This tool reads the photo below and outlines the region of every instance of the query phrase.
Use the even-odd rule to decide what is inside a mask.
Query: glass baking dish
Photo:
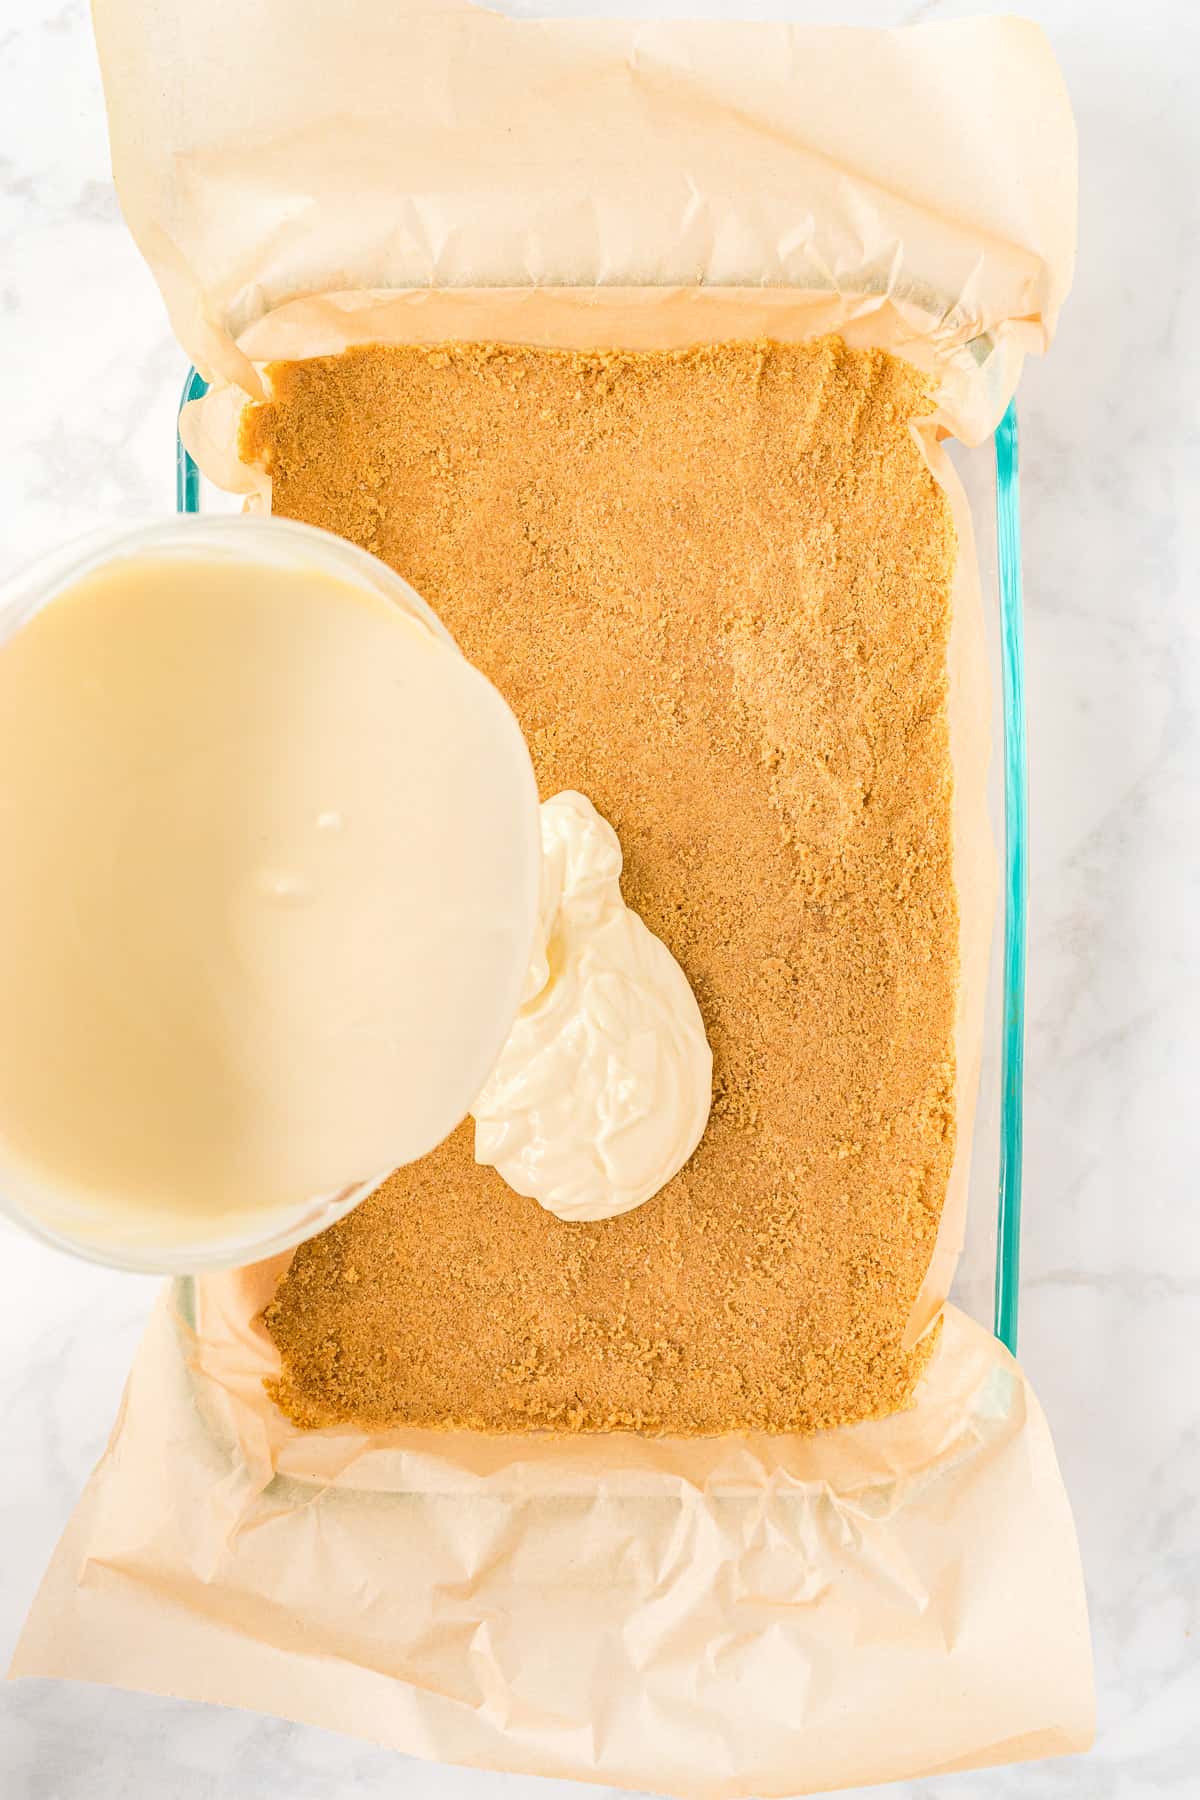
[[[970,1175],[970,1197],[964,1245],[951,1298],[1015,1352],[1018,1324],[1021,1206],[1027,867],[1027,802],[1017,420],[1013,402],[989,443],[972,450],[952,441],[950,451],[965,487],[974,524],[985,610],[993,694],[992,718],[1002,720],[1001,755],[993,754],[989,772],[989,804],[996,841],[1002,845],[1002,875],[991,950],[980,1084]],[[207,482],[176,435],[177,510],[186,513],[239,510],[240,500]],[[192,368],[184,384],[181,407],[207,392],[205,380]]]

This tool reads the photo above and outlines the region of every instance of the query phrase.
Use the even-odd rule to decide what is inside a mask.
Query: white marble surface
[[[1196,1207],[1200,874],[1197,858],[1200,539],[1199,339],[1191,313],[1197,283],[1200,29],[1188,0],[1123,7],[1092,0],[1048,0],[1028,8],[1048,26],[1075,98],[1082,148],[1081,250],[1077,283],[1050,360],[1029,367],[1022,390],[1033,830],[1027,1177],[1022,1353],[1049,1414],[1078,1516],[1094,1620],[1101,1729],[1091,1757],[912,1784],[891,1790],[905,1800],[1190,1800],[1200,1789],[1200,1225]],[[1,0],[0,54],[0,575],[36,551],[102,521],[172,507],[173,417],[184,363],[113,199],[86,0]],[[429,1766],[280,1722],[101,1689],[24,1682],[0,1690],[0,1794],[7,1800],[300,1800],[409,1794],[460,1800],[579,1790]],[[154,1284],[71,1263],[8,1231],[0,1239],[0,1660],[6,1658],[49,1552],[108,1431]],[[840,9],[868,23],[947,17],[970,8],[894,3]]]

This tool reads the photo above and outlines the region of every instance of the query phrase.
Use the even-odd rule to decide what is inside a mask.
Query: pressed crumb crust
[[[615,826],[625,853],[624,895],[677,956],[696,991],[715,1057],[709,1129],[689,1164],[647,1205],[606,1223],[564,1224],[473,1161],[471,1121],[296,1255],[264,1317],[283,1362],[273,1394],[294,1423],[707,1433],[744,1429],[802,1432],[891,1412],[907,1403],[930,1346],[902,1348],[904,1325],[930,1259],[953,1155],[957,916],[952,877],[946,662],[955,532],[908,424],[930,406],[921,376],[898,360],[826,339],[803,346],[738,342],[674,352],[573,353],[503,345],[369,347],[270,369],[272,400],[242,415],[242,453],[271,472],[274,512],[327,527],[376,553],[410,580],[513,706],[530,746],[543,796],[578,787]]]

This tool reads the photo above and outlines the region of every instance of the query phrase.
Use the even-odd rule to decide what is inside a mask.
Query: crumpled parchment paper
[[[987,1331],[944,1302],[961,1239],[996,864],[985,806],[988,682],[970,517],[940,437],[981,441],[1002,414],[1026,352],[1045,349],[1072,272],[1075,141],[1061,78],[1037,28],[999,18],[890,33],[724,24],[511,21],[456,0],[94,0],[118,185],[129,224],[160,281],[181,343],[215,387],[185,419],[186,438],[209,475],[269,506],[269,482],[236,460],[235,417],[268,360],[330,352],[352,342],[470,337],[633,347],[830,331],[907,356],[935,376],[940,410],[918,433],[960,527],[949,689],[962,973],[958,1033],[958,1153],[934,1261],[910,1326],[914,1337],[943,1315],[942,1336],[910,1412],[811,1438],[488,1437],[421,1431],[299,1433],[264,1396],[275,1353],[257,1321],[281,1263],[175,1284],[152,1317],[110,1445],[55,1555],[18,1648],[13,1674],[71,1676],[273,1711],[438,1759],[706,1797],[796,1794],[1078,1749],[1090,1741],[1093,1703],[1085,1603],[1072,1522],[1045,1422],[1023,1373]]]

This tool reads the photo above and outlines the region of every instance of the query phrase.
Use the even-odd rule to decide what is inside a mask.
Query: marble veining
[[[1028,0],[1054,41],[1076,104],[1083,153],[1079,275],[1051,358],[1029,366],[1021,390],[1032,797],[1030,997],[1022,1352],[1049,1416],[1079,1523],[1094,1624],[1101,1726],[1092,1756],[899,1785],[896,1800],[1189,1800],[1200,1791],[1200,1216],[1196,1208],[1200,873],[1196,792],[1200,752],[1198,339],[1190,317],[1197,276],[1200,20],[1185,0],[1099,13],[1085,0]],[[174,414],[184,366],[155,289],[122,223],[109,179],[103,111],[85,0],[9,0],[0,26],[0,576],[37,551],[96,525],[172,507]],[[432,1800],[484,1800],[574,1788],[421,1764],[336,1736],[252,1716],[102,1689],[28,1682],[0,1689],[0,1792],[6,1800],[327,1800],[418,1793]],[[155,1283],[70,1262],[0,1225],[0,1659],[5,1661],[46,1559],[107,1434]],[[779,1],[745,11],[887,24],[956,16],[976,9],[931,0],[817,8]],[[646,12],[617,0],[516,6],[511,11]],[[659,12],[727,11],[736,7],[658,0]]]

